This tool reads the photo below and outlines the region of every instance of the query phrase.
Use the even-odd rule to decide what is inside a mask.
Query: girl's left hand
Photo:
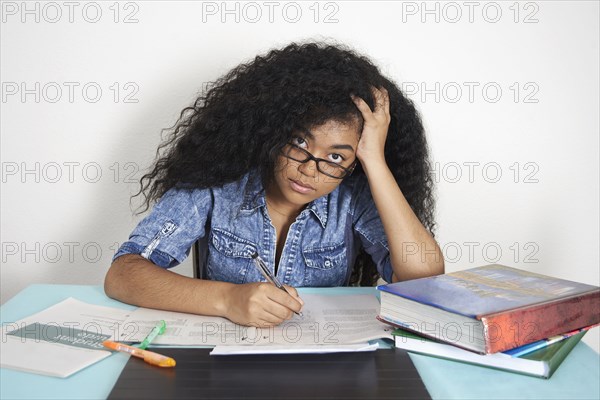
[[[354,103],[361,112],[364,119],[364,125],[361,137],[358,144],[357,151],[357,157],[363,166],[367,163],[374,161],[385,161],[384,153],[385,143],[391,118],[389,108],[389,98],[387,90],[383,87],[380,89],[371,86],[371,88],[375,101],[375,109],[373,112],[368,105],[362,98],[355,96],[351,96]]]

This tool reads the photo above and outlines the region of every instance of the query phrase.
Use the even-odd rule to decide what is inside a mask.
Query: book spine
[[[572,340],[568,341],[562,346],[560,348],[556,354],[548,361],[549,373],[547,378],[550,378],[562,363],[567,356],[572,350],[579,342],[585,334],[585,332],[583,332],[574,336]]]
[[[544,303],[484,316],[480,318],[483,323],[486,346],[486,353],[500,352],[573,330],[600,323],[600,291],[594,291],[589,293],[552,302]]]

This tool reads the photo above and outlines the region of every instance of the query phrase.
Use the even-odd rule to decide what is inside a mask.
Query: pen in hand
[[[278,288],[282,290],[291,295],[281,283],[277,279],[271,272],[256,251],[252,255],[253,260],[258,269],[259,269],[267,281],[273,284]],[[302,312],[298,312],[294,311],[295,315],[303,316]]]

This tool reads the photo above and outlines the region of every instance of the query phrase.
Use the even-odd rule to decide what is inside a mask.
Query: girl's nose
[[[313,160],[309,160],[308,162],[302,163],[298,166],[298,170],[304,175],[315,178],[318,172],[317,166],[317,162]]]

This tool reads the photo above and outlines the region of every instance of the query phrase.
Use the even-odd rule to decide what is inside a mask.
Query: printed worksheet
[[[134,334],[137,326],[123,324],[131,311],[121,309],[94,305],[82,302],[73,298],[69,298],[40,312],[15,322],[4,323],[1,330],[0,359],[0,367],[60,377],[66,377],[112,354],[101,344],[105,340],[120,340]]]
[[[229,345],[235,346],[246,345],[308,346],[315,345],[327,345],[331,346],[355,344],[383,338],[391,338],[392,327],[377,320],[380,304],[374,295],[327,295],[301,294],[305,304],[302,310],[302,316],[296,315],[290,320],[276,327],[265,328],[241,326],[223,318],[202,316],[143,308],[133,311],[125,322],[125,326],[135,326],[137,333],[129,337],[133,341],[141,341],[160,320],[165,320],[167,327],[166,332],[155,339],[153,344],[176,345],[204,345],[208,346]]]

